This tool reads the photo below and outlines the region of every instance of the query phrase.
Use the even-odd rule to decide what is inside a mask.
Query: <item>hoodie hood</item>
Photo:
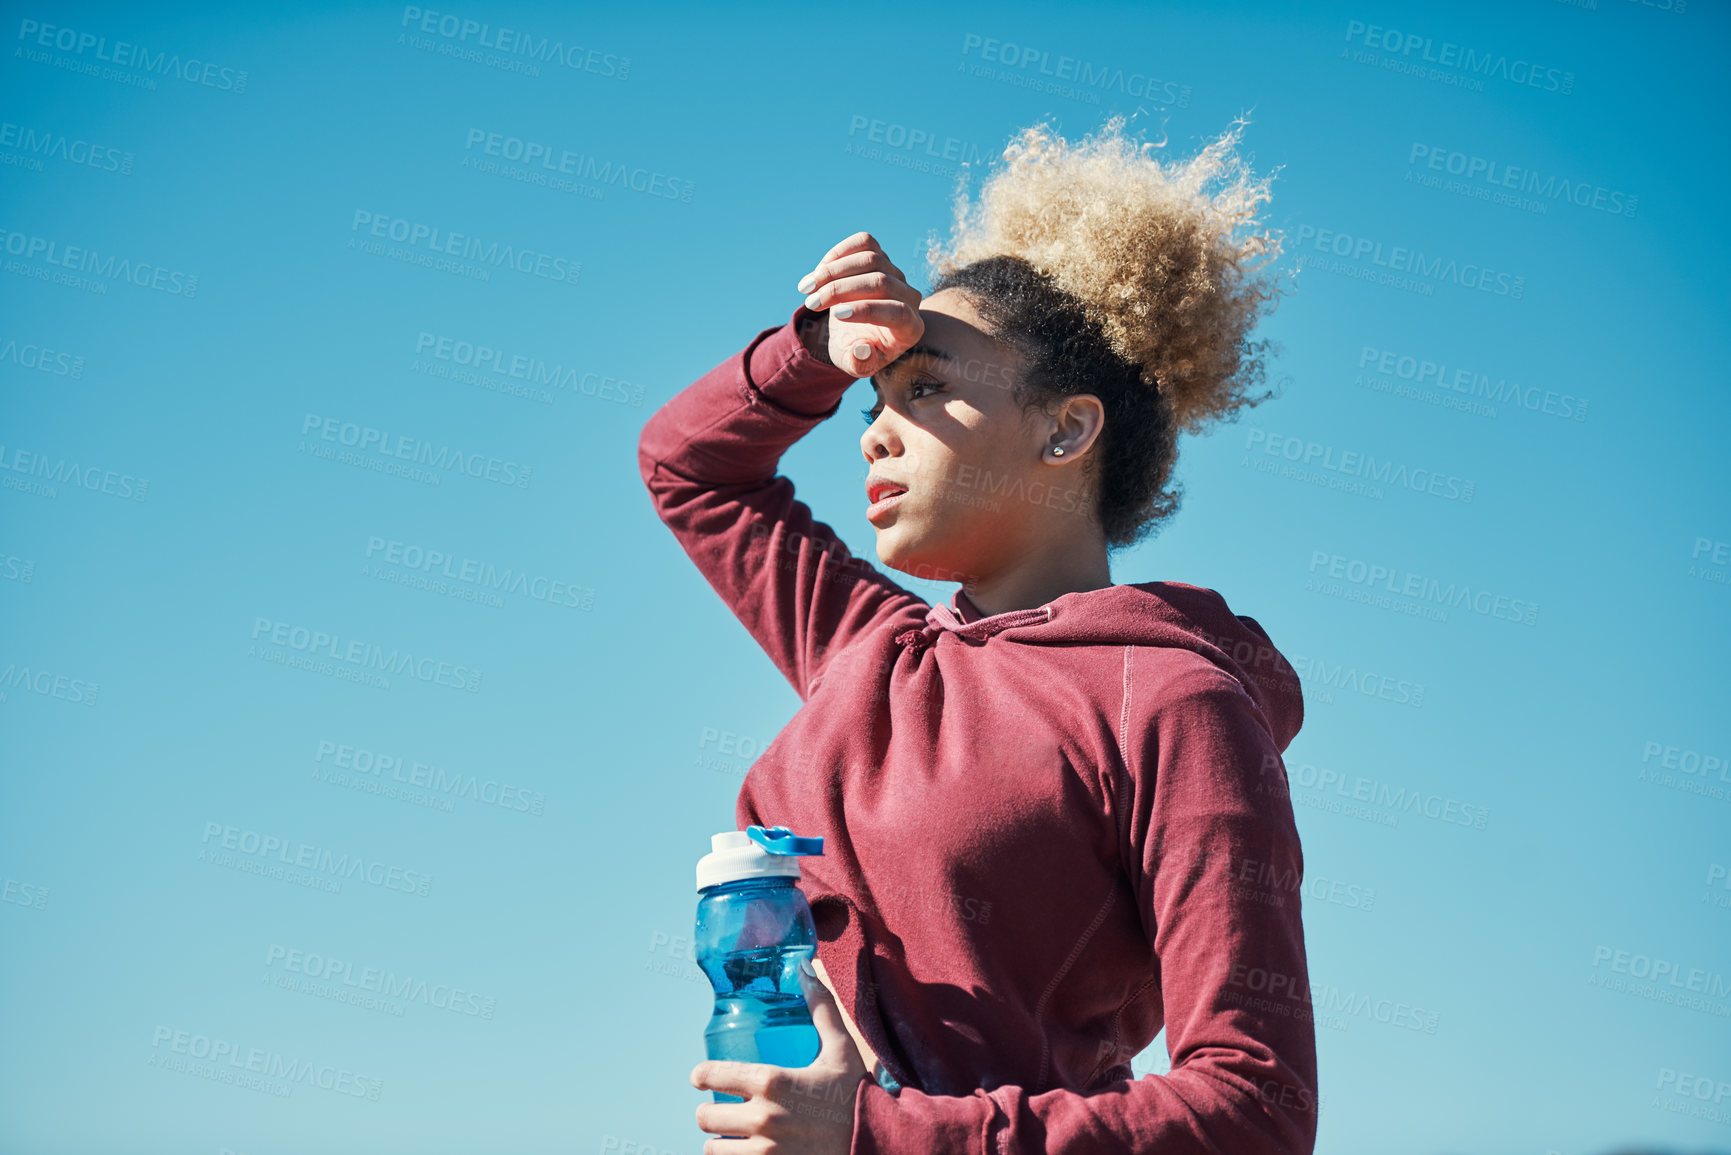
[[[1216,590],[1178,582],[1147,582],[1066,593],[1041,606],[983,616],[959,588],[949,604],[932,604],[926,615],[926,641],[940,630],[978,642],[997,635],[1034,645],[1129,645],[1183,648],[1197,653],[1240,682],[1259,710],[1265,727],[1283,752],[1301,728],[1303,717],[1302,689],[1297,673],[1255,618],[1234,613]]]

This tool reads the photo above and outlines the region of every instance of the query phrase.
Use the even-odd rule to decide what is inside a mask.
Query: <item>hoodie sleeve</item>
[[[1146,719],[1124,744],[1128,782],[1120,782],[1120,839],[1137,905],[1156,951],[1171,1070],[1084,1093],[1060,1089],[1031,1094],[1023,1087],[1001,1086],[964,1097],[927,1095],[905,1087],[895,1097],[869,1078],[860,1085],[851,1155],[935,1153],[1090,1155],[1311,1155],[1317,1127],[1317,1068],[1299,893],[1303,861],[1279,751],[1242,686],[1225,672],[1187,674],[1158,706],[1126,704],[1126,717]]]
[[[900,607],[927,604],[865,560],[852,556],[838,536],[794,496],[793,481],[776,473],[781,454],[808,431],[838,411],[842,396],[856,378],[809,353],[798,333],[817,316],[801,304],[787,324],[761,331],[744,350],[731,356],[664,404],[643,426],[638,445],[639,469],[657,513],[707,580],[804,700],[824,667],[826,655]]]

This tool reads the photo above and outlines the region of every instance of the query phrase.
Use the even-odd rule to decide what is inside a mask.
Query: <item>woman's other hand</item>
[[[802,967],[800,980],[822,1045],[818,1057],[805,1069],[710,1059],[695,1066],[690,1079],[696,1088],[742,1096],[744,1103],[700,1103],[695,1118],[701,1130],[725,1137],[706,1139],[703,1155],[741,1155],[769,1151],[785,1155],[847,1155],[851,1148],[856,1097],[868,1068],[844,1022],[841,1010],[826,985]]]
[[[829,362],[857,377],[868,377],[882,369],[919,341],[925,325],[917,310],[923,295],[908,285],[904,273],[892,263],[871,233],[858,232],[834,246],[799,284],[800,291],[808,293],[807,308],[826,315]]]

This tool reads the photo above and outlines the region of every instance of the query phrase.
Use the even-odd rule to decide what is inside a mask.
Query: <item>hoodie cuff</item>
[[[834,415],[839,410],[841,398],[856,378],[813,354],[807,349],[800,335],[801,327],[818,322],[819,316],[801,303],[787,324],[761,333],[746,350],[746,372],[748,384],[758,396],[778,408],[797,417],[822,420]]]
[[[849,1155],[903,1155],[910,1152],[987,1151],[992,1121],[997,1112],[996,1104],[981,1090],[964,1097],[928,1095],[905,1087],[895,1096],[869,1077],[862,1081],[855,1103],[854,1131]]]

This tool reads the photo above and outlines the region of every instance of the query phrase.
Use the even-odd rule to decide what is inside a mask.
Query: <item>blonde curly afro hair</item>
[[[1024,353],[1026,386],[1018,391],[1024,405],[1082,392],[1098,395],[1107,409],[1103,460],[1092,464],[1100,488],[1097,504],[1110,545],[1129,545],[1176,510],[1181,490],[1170,482],[1178,432],[1197,433],[1275,395],[1257,391],[1265,379],[1268,341],[1250,341],[1250,331],[1277,302],[1281,286],[1267,268],[1281,253],[1280,238],[1255,219],[1274,177],[1254,178],[1236,152],[1244,117],[1188,160],[1164,162],[1152,152],[1163,145],[1136,143],[1125,136],[1122,116],[1079,143],[1068,143],[1043,123],[1018,132],[974,203],[958,188],[951,241],[928,246],[934,293],[957,288],[974,299],[998,336]]]

